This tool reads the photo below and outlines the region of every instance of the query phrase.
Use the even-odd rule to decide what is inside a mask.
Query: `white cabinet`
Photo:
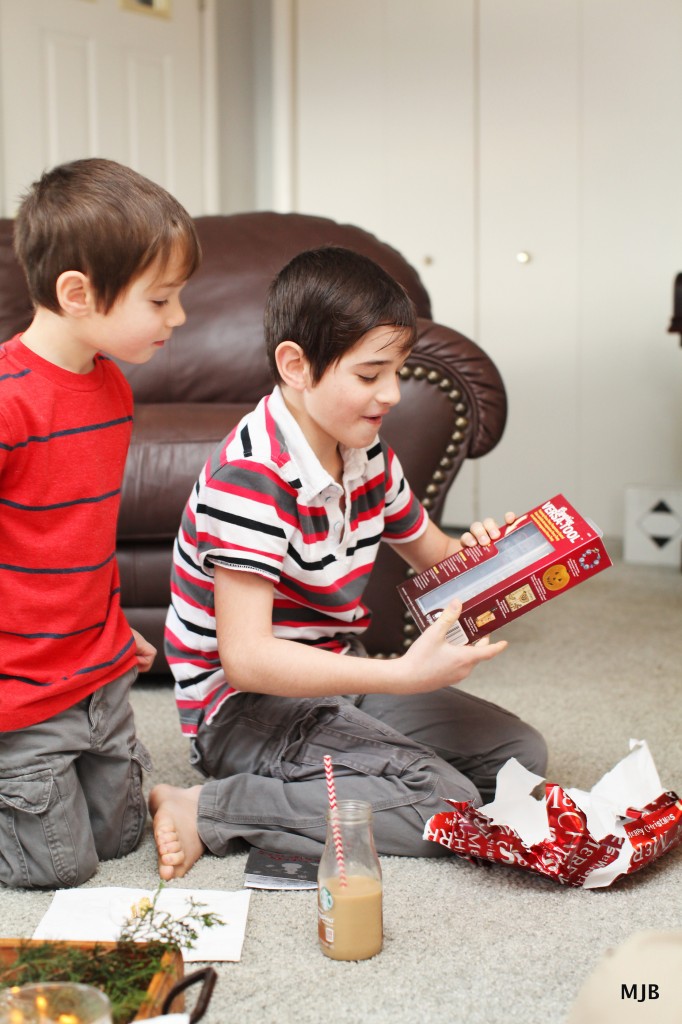
[[[297,0],[295,7],[295,198],[297,210],[360,224],[400,250],[416,266],[434,302],[437,317],[467,333],[473,330],[475,268],[472,259],[475,225],[473,2],[444,0],[348,0]]]
[[[674,483],[682,478],[682,358],[676,338],[667,334],[674,276],[682,267],[682,137],[678,128],[682,94],[682,7],[680,0],[441,0],[294,0],[293,178],[295,208],[358,223],[399,248],[418,269],[432,297],[435,318],[472,336],[496,360],[509,391],[509,427],[497,450],[463,471],[446,506],[446,522],[462,525],[476,515],[521,511],[561,490],[610,535],[622,534],[624,490],[629,483]]]
[[[497,363],[509,394],[508,428],[498,448],[479,466],[480,507],[467,511],[499,516],[509,509],[520,513],[562,490],[580,506],[577,437],[580,383],[578,351],[579,94],[578,85],[579,29],[575,3],[528,0],[512,5],[486,0],[480,4],[480,22],[477,40],[479,75],[478,108],[478,178],[479,184],[477,325],[475,338]]]

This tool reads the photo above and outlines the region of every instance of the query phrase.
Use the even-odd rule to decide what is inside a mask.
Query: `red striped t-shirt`
[[[0,731],[19,729],[50,718],[131,668],[136,663],[132,633],[120,609],[120,587],[116,556],[116,526],[123,472],[132,426],[132,394],[125,378],[113,361],[97,355],[92,372],[78,375],[48,362],[24,346],[18,336],[0,347]]]

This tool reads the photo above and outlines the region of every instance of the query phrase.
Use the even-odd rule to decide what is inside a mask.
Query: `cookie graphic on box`
[[[506,595],[505,600],[511,612],[516,611],[535,600],[535,595],[531,587],[527,584]]]

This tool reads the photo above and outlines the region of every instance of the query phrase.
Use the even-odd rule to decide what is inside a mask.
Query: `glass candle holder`
[[[7,988],[0,992],[0,1024],[112,1024],[111,1004],[107,996],[100,990],[91,986],[74,983],[47,982]]]

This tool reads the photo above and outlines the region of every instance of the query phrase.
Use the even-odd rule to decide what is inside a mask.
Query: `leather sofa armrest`
[[[439,371],[445,376],[450,376],[463,388],[466,395],[471,416],[471,427],[466,458],[479,458],[494,448],[502,436],[507,419],[507,404],[505,387],[497,368],[490,358],[477,344],[455,330],[421,318],[418,322],[419,339],[410,361],[418,360],[425,367]]]
[[[397,453],[410,484],[435,521],[439,522],[448,491],[466,458],[478,458],[494,448],[503,434],[507,412],[506,393],[500,375],[491,360],[475,343],[452,329],[421,318],[418,341],[401,373],[402,401],[386,418],[381,434]]]

